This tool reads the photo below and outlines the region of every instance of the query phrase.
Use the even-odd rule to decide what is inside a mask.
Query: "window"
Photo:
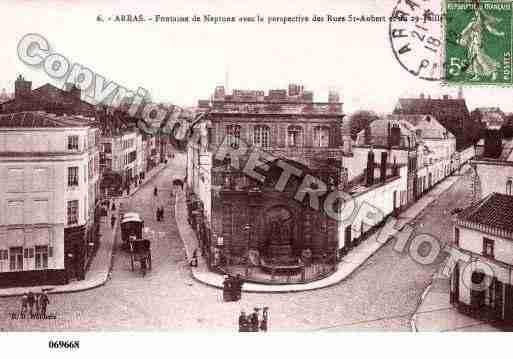
[[[68,201],[67,206],[67,221],[68,225],[78,224],[78,211],[79,201],[77,200],[71,200],[73,201]]]
[[[303,131],[302,127],[298,126],[291,126],[288,128],[287,135],[287,142],[288,146],[293,147],[302,147],[303,145]]]
[[[35,249],[35,268],[38,269],[43,269],[48,268],[48,263],[49,251],[48,246],[36,246]]]
[[[483,241],[483,255],[489,257],[494,257],[494,241],[488,238],[484,238]]]
[[[136,151],[133,151],[128,154],[128,163],[131,163],[135,161],[137,156],[137,155]]]
[[[79,137],[76,135],[72,135],[74,136],[68,136],[68,150],[73,151],[78,151],[79,149]]]
[[[27,259],[34,258],[34,248],[24,248],[24,258]]]
[[[238,148],[240,143],[240,137],[241,127],[238,125],[230,125],[226,126],[226,134],[228,137],[227,139],[230,146],[234,148]]]
[[[317,147],[329,147],[329,141],[330,129],[327,127],[315,127],[314,130],[314,146]]]
[[[13,247],[9,248],[9,269],[12,271],[19,271],[23,270],[23,248],[21,247]]]
[[[255,146],[264,147],[269,147],[270,130],[268,126],[259,125],[254,127],[254,144]]]
[[[78,167],[68,167],[68,186],[70,187],[74,186],[78,186],[79,182],[78,181]]]
[[[8,250],[0,250],[0,261],[8,260],[9,259]]]
[[[507,183],[506,181],[506,194],[508,195],[512,195],[512,189],[513,181],[511,179],[508,179]]]
[[[24,188],[24,170],[21,168],[11,168],[9,169],[8,170],[8,178],[7,191],[10,192],[23,192]]]
[[[104,148],[104,152],[107,153],[112,153],[112,148],[111,143],[105,143],[103,144]]]
[[[24,202],[22,201],[8,201],[8,208],[7,219],[8,219],[7,223],[10,224],[19,224],[24,223]]]

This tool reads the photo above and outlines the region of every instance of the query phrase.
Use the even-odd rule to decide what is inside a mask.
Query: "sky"
[[[135,1],[18,1],[4,0],[0,6],[2,17],[2,46],[0,88],[13,93],[14,81],[19,73],[33,82],[33,89],[48,82],[58,85],[40,68],[31,67],[18,60],[16,52],[18,42],[27,33],[40,33],[50,42],[52,51],[62,54],[72,62],[87,66],[107,79],[134,90],[140,87],[147,89],[154,100],[186,106],[195,105],[199,99],[208,99],[217,85],[227,85],[229,89],[267,89],[286,88],[290,82],[303,84],[306,90],[314,91],[314,101],[327,101],[329,90],[338,90],[347,114],[362,109],[385,113],[392,111],[399,97],[412,97],[423,93],[436,97],[446,94],[456,96],[458,89],[414,77],[397,62],[390,45],[387,22],[359,24],[345,23],[270,24],[156,23],[128,23],[98,22],[96,17],[129,14],[176,16],[209,15],[216,16],[294,16],[333,15],[337,16],[360,15],[390,16],[397,1],[383,0],[250,1],[246,0],[177,1],[146,1],[142,4]],[[500,106],[505,112],[513,111],[512,90],[508,88],[484,87],[463,88],[469,109],[481,106]]]

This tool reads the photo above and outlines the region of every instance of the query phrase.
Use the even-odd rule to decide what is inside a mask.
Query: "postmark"
[[[395,57],[401,66],[411,74],[416,77],[426,80],[437,81],[441,79],[444,72],[443,67],[443,50],[441,25],[443,17],[441,13],[442,6],[440,0],[399,0],[391,15],[389,25],[389,37],[391,46]]]
[[[462,1],[446,0],[445,7],[446,19],[444,28],[445,44],[445,81],[450,84],[473,84],[512,85],[512,80],[512,8],[512,2],[496,0],[492,1]]]

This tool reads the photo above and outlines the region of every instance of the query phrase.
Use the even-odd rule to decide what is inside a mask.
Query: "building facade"
[[[145,170],[142,162],[143,156],[142,136],[137,129],[126,130],[124,129],[109,136],[105,136],[101,138],[102,148],[102,165],[104,172],[113,172],[121,175],[123,185],[131,183],[142,174]]]
[[[513,223],[511,213],[513,213],[513,196],[496,193],[492,193],[470,206],[460,213],[454,223],[454,246],[463,254],[468,256],[469,260],[464,263],[460,261],[454,267],[451,278],[451,302],[463,312],[483,318],[513,322]]]
[[[88,261],[98,244],[98,216],[97,205],[100,199],[98,183],[99,173],[99,129],[90,126],[84,118],[52,115],[41,112],[25,112],[0,116],[0,196],[2,209],[0,213],[0,286],[63,284],[72,279],[83,279]]]
[[[337,222],[320,211],[307,209],[308,195],[295,200],[295,193],[307,175],[318,178],[333,187],[342,186],[347,180],[346,172],[341,165],[341,138],[340,125],[344,115],[337,94],[331,93],[328,102],[322,103],[313,102],[313,94],[296,85],[290,85],[288,90],[270,90],[267,96],[263,91],[250,91],[234,90],[232,95],[225,94],[224,87],[217,87],[212,100],[207,106],[202,102],[206,113],[201,121],[196,121],[195,133],[200,135],[197,140],[190,141],[188,147],[187,184],[197,198],[200,205],[201,218],[197,224],[208,252],[214,252],[215,246],[222,244],[224,257],[234,262],[242,260],[252,253],[256,253],[264,261],[276,263],[290,261],[300,257],[303,251],[309,250],[314,258],[336,255],[338,245]],[[268,159],[268,176],[260,181],[245,174],[243,167],[233,166],[229,156],[220,156],[218,150],[222,146],[237,148],[241,155],[241,163],[247,163],[251,152],[256,149]],[[276,184],[283,166],[292,166],[302,173],[277,189]]]

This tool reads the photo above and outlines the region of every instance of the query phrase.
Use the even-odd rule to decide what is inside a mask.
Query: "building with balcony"
[[[99,161],[99,129],[92,127],[86,118],[74,116],[58,116],[41,112],[22,112],[0,116],[0,246],[0,286],[63,284],[75,279],[83,279],[88,262],[98,245]]]

